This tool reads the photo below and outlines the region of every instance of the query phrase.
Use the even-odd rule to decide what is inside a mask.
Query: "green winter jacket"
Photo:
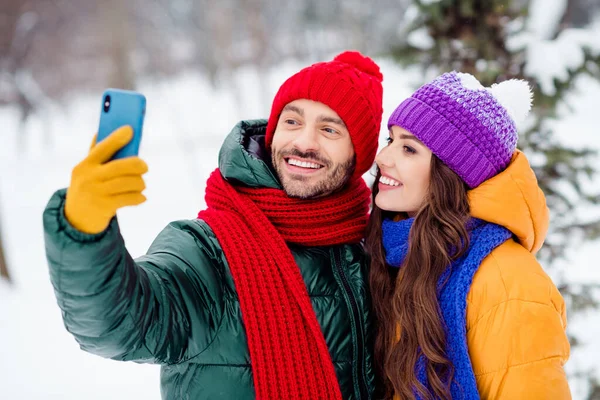
[[[46,250],[51,279],[66,327],[85,351],[110,359],[161,364],[161,391],[163,399],[229,399],[242,400],[255,398],[250,358],[238,298],[226,258],[212,230],[204,221],[196,219],[172,222],[160,233],[144,256],[134,260],[126,249],[115,217],[105,232],[93,236],[75,230],[64,217],[65,189],[52,195],[43,216]],[[373,386],[372,358],[366,264],[361,245],[341,245],[329,247],[306,247],[289,244],[290,249],[299,267],[330,351],[344,399],[369,399]],[[281,188],[271,168],[263,161],[265,120],[240,122],[225,140],[219,155],[219,168],[226,179],[255,187]]]

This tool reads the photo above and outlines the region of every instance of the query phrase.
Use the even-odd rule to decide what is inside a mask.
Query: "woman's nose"
[[[387,148],[383,148],[377,155],[375,159],[376,164],[380,167],[384,166],[387,167],[391,167],[394,165],[393,158],[390,153],[389,153]]]

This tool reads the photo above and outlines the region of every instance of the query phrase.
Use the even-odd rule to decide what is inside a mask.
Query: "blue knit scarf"
[[[451,394],[453,399],[475,400],[479,398],[476,382],[468,351],[466,335],[466,301],[473,277],[483,260],[494,249],[512,236],[511,232],[504,227],[473,218],[466,224],[470,235],[470,245],[466,254],[454,262],[441,276],[438,285],[438,299],[446,332],[447,346],[446,352],[455,369],[454,379],[451,385]],[[400,267],[407,255],[409,234],[414,218],[400,221],[384,220],[383,225],[383,244],[386,251],[386,260],[391,266]],[[426,374],[424,356],[420,356],[415,369],[417,379],[432,392]]]

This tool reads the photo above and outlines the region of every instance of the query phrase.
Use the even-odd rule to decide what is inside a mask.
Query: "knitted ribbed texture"
[[[341,393],[329,351],[311,303],[305,283],[286,241],[308,246],[320,246],[359,242],[364,235],[369,204],[369,191],[364,181],[358,180],[341,193],[319,200],[298,200],[287,197],[282,190],[235,187],[225,181],[218,169],[211,174],[207,183],[206,196],[207,209],[198,214],[213,230],[223,250],[229,265],[238,295],[247,338],[257,399],[341,399]]]
[[[284,107],[289,103],[298,99],[307,99],[323,103],[336,112],[344,122],[350,134],[356,156],[356,169],[352,178],[360,177],[372,167],[377,149],[382,116],[382,99],[383,93],[382,82],[383,78],[378,66],[373,60],[357,52],[344,52],[335,57],[333,61],[316,63],[300,71],[285,81],[275,96],[272,106],[266,133],[266,147],[270,148],[279,117]]]
[[[472,218],[466,226],[470,234],[470,244],[468,252],[452,264],[439,279],[438,288],[438,299],[445,328],[447,345],[446,352],[455,369],[454,379],[451,386],[452,400],[476,400],[480,398],[477,388],[476,381],[468,351],[466,333],[466,318],[467,298],[473,278],[484,258],[488,256],[493,250],[511,237],[511,232],[501,226]],[[383,233],[383,243],[386,253],[386,260],[391,266],[401,267],[407,254],[410,232],[414,218],[400,221],[385,220],[382,225]],[[418,380],[431,391],[424,366],[425,358],[421,355],[415,369]]]
[[[473,89],[464,87],[456,72],[449,72],[442,75],[431,82],[420,87],[414,94],[399,105],[388,120],[388,128],[397,125],[409,131],[425,144],[435,155],[455,172],[472,188],[500,172],[507,166],[516,147],[518,136],[515,124],[507,112],[486,88]]]

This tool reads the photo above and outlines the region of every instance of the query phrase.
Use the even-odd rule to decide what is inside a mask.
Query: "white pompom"
[[[470,74],[460,72],[456,74],[459,78],[461,81],[462,86],[468,89],[473,90],[479,90],[484,89],[483,85],[472,75]]]
[[[496,84],[494,84],[488,89],[496,100],[506,109],[509,115],[517,125],[523,122],[531,109],[532,105],[533,94],[527,81],[518,79],[512,79]]]

